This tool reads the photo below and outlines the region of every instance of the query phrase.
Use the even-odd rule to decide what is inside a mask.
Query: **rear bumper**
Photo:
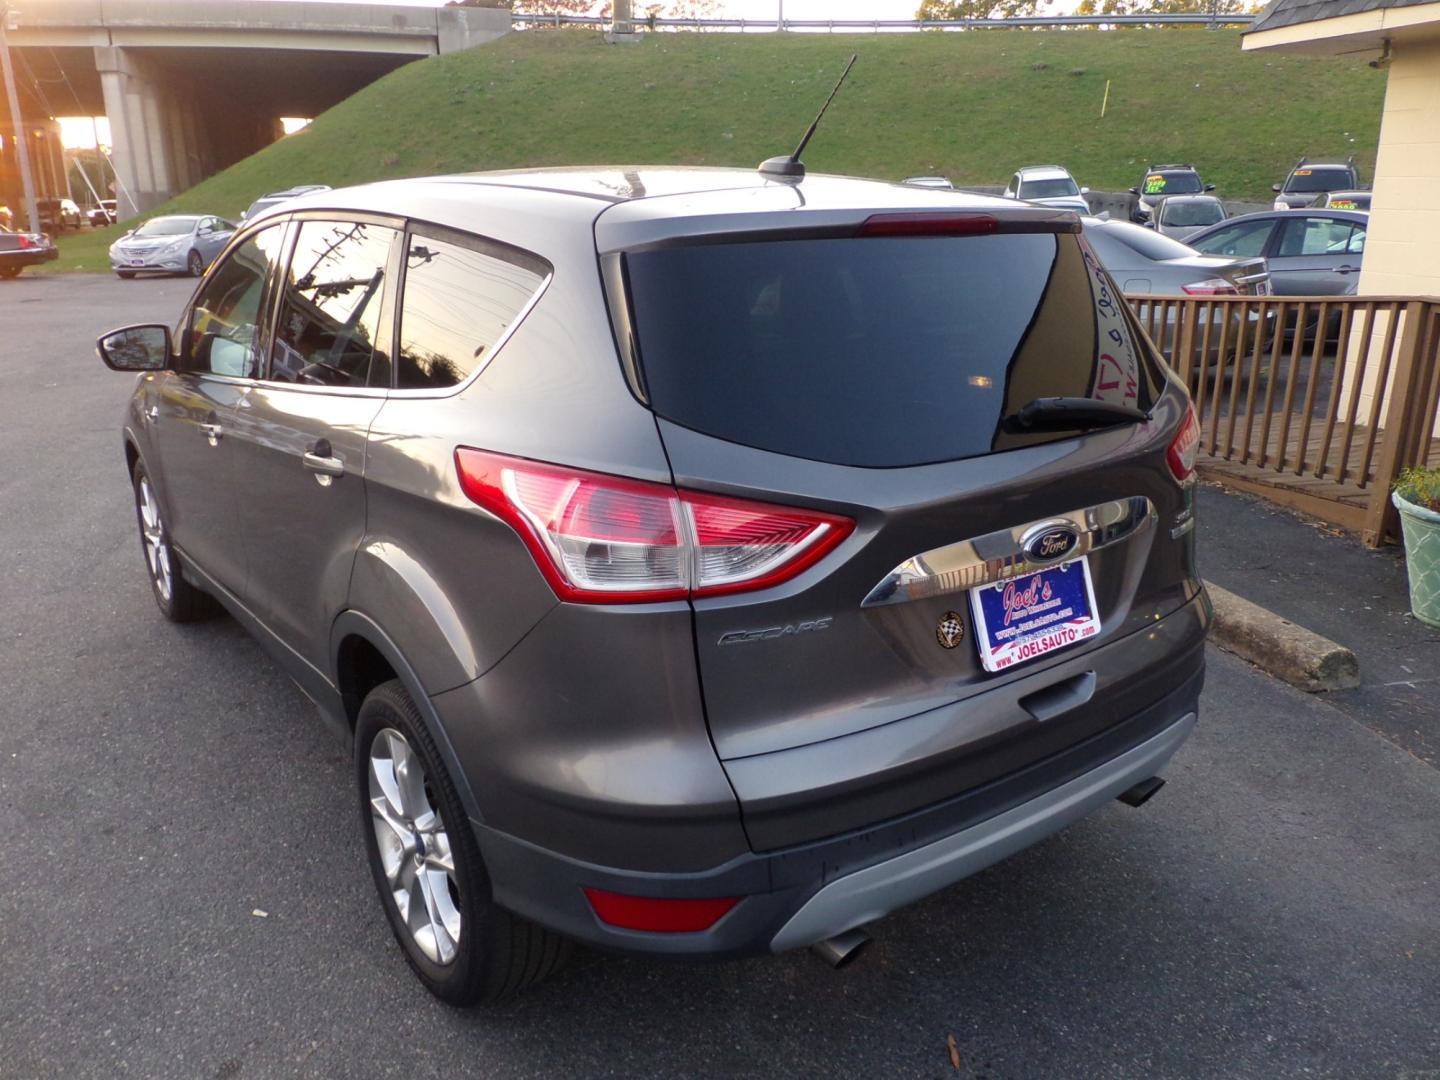
[[[0,253],[0,268],[21,268],[37,265],[59,259],[59,250],[53,247],[38,249],[23,249]]]
[[[1163,768],[1195,726],[1204,673],[1202,653],[1186,678],[1157,701],[1094,736],[1027,767],[938,804],[818,842],[738,857],[698,874],[628,871],[560,855],[472,821],[491,877],[496,901],[506,908],[588,944],[621,951],[711,957],[750,955],[807,945],[872,920],[957,881],[1061,829]],[[582,894],[584,887],[651,897],[744,897],[709,931],[663,934],[618,929],[599,922]]]
[[[812,944],[871,921],[975,873],[1051,835],[1163,769],[1194,728],[1198,718],[1192,711],[1121,756],[1013,809],[933,843],[844,876],[821,888],[789,919],[770,942],[775,952]]]

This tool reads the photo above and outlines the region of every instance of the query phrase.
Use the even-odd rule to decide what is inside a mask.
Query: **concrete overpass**
[[[510,30],[510,12],[502,7],[428,8],[381,4],[308,3],[297,0],[9,0],[8,37],[16,61],[24,116],[37,119],[60,115],[103,115],[108,117],[122,213],[147,210],[278,138],[281,116],[313,117],[406,62],[467,49],[502,36]],[[8,161],[0,160],[0,202],[18,203],[7,181]],[[0,118],[10,115],[0,86]]]

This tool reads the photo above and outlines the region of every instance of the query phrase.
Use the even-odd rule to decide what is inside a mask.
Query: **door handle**
[[[223,434],[223,427],[218,423],[201,423],[199,426],[201,432],[205,436],[212,447],[217,446],[219,441]]]
[[[306,452],[303,456],[303,463],[306,468],[317,474],[317,480],[324,486],[328,485],[332,478],[341,477],[345,472],[343,460],[336,456],[330,456],[313,452]]]
[[[1346,274],[1356,272],[1361,268],[1347,265],[1343,265],[1335,268],[1335,273]]]

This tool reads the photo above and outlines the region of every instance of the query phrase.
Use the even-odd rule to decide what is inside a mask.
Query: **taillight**
[[[21,233],[18,237],[18,248],[25,249],[33,248],[39,246],[28,236]]]
[[[999,222],[994,216],[982,214],[928,213],[878,213],[868,217],[857,230],[857,235],[863,237],[906,236],[969,236],[995,234],[999,229]]]
[[[1193,404],[1189,404],[1184,418],[1167,451],[1167,461],[1170,469],[1177,482],[1184,484],[1194,475],[1196,458],[1201,435],[1200,428]]]
[[[455,452],[459,480],[467,496],[511,525],[529,547],[543,575],[562,600],[591,603],[632,603],[714,595],[766,588],[795,577],[838,545],[855,527],[851,520],[833,515],[680,490],[668,485],[633,480],[520,459],[462,447]]]
[[[1241,295],[1238,287],[1231,282],[1221,278],[1212,278],[1203,281],[1187,284],[1181,286],[1183,292],[1189,295],[1204,296],[1214,296]]]

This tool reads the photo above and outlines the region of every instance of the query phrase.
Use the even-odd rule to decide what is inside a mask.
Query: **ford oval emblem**
[[[1032,529],[1022,538],[1021,546],[1028,562],[1037,565],[1048,565],[1061,561],[1075,551],[1080,541],[1079,531],[1074,525],[1067,523],[1048,523]]]

